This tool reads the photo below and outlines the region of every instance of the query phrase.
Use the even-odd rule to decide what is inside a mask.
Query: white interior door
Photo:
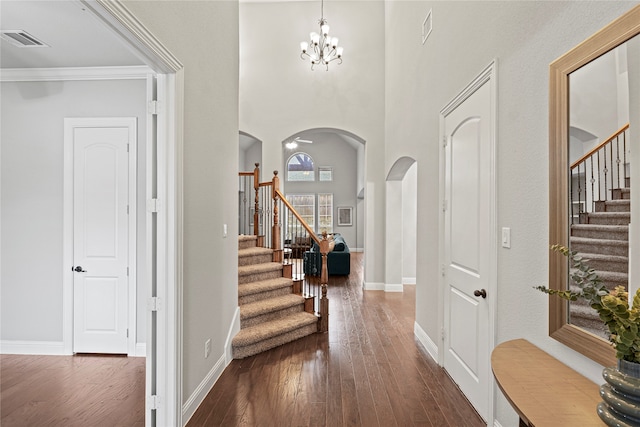
[[[91,119],[73,128],[73,268],[74,285],[73,320],[74,326],[73,353],[128,353],[129,302],[129,179],[136,179],[129,176],[129,147],[135,147],[136,129],[135,118],[117,118],[113,119]]]
[[[478,85],[443,117],[443,128],[445,141],[444,156],[444,225],[443,238],[444,316],[443,363],[445,368],[485,421],[489,419],[491,387],[490,368],[490,352],[492,348],[490,305],[493,271],[495,263],[494,252],[493,198],[494,178],[492,171],[493,160],[491,84],[487,81]]]

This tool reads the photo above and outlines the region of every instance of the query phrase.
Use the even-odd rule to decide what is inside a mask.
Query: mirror
[[[640,7],[639,5],[552,63],[550,69],[550,244],[560,243],[586,255],[608,286],[628,285],[628,223],[630,216],[629,188],[631,179],[631,149],[632,142],[630,134],[637,135],[640,124],[637,118],[640,100],[637,89],[640,84],[640,58]],[[550,297],[549,304],[549,335],[604,366],[615,364],[614,353],[606,338],[606,332],[590,307]],[[557,289],[567,289],[569,285],[567,259],[551,251],[549,267],[549,287]]]

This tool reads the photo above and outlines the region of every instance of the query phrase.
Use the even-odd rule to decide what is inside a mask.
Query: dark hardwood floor
[[[1,427],[24,426],[62,426],[66,427],[113,426],[126,426],[143,427],[145,414],[145,359],[132,357],[83,355],[71,356],[0,355],[0,423]]]
[[[413,330],[415,315],[415,286],[405,286],[405,293],[388,293],[362,290],[362,254],[352,253],[352,272],[349,277],[331,277],[328,293],[330,304],[330,326],[328,334],[316,334],[243,360],[234,360],[226,369],[189,422],[187,427],[210,426],[437,426],[486,426],[444,371],[432,360],[415,340]]]

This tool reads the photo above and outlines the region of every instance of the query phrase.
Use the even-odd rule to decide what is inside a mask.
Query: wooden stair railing
[[[584,215],[595,210],[597,201],[603,203],[612,199],[614,192],[628,186],[629,175],[627,167],[626,146],[627,132],[630,127],[627,123],[595,147],[575,161],[570,166],[571,173],[570,178],[570,224],[583,221]]]
[[[316,314],[318,318],[318,332],[328,332],[329,303],[327,297],[328,271],[327,265],[328,259],[327,255],[331,250],[332,241],[325,231],[320,239],[300,214],[291,204],[280,190],[278,171],[274,171],[272,181],[260,182],[260,166],[256,162],[254,172],[239,172],[240,201],[239,228],[241,234],[252,234],[258,237],[258,246],[271,248],[274,252],[273,261],[282,263],[294,281],[294,291],[307,299],[305,306],[306,311]],[[310,274],[305,274],[305,266],[309,267],[319,253],[310,251],[314,241],[317,245],[321,259],[321,273],[319,278]],[[247,193],[253,189],[253,205],[248,204]]]

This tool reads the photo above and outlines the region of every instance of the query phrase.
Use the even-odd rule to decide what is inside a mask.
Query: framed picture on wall
[[[353,207],[337,207],[338,226],[352,226],[353,224],[352,217],[353,211]]]

